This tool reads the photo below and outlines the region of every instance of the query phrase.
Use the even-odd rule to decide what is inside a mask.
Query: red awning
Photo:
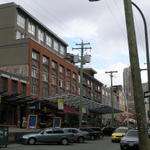
[[[64,106],[64,110],[62,110],[66,113],[74,114],[79,115],[79,112],[77,111],[73,108],[68,106]]]
[[[79,115],[79,112],[73,108],[68,106],[64,106],[64,109],[62,110],[64,113],[68,113],[72,114]],[[56,103],[51,102],[50,104],[53,106],[58,108],[58,104]]]

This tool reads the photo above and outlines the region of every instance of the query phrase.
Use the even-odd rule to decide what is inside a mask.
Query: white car
[[[75,142],[83,143],[85,141],[86,137],[87,135],[88,137],[88,133],[80,130],[76,128],[63,128],[64,132],[67,133],[73,133],[74,135],[73,139],[71,139]]]

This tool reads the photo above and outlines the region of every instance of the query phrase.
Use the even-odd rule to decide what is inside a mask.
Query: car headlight
[[[25,135],[21,137],[24,139],[28,139],[30,137],[26,135]]]

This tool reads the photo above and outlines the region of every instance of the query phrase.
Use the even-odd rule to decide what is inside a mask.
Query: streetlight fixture
[[[149,51],[149,45],[148,40],[149,42],[148,34],[147,23],[144,15],[140,8],[133,2],[131,0],[131,3],[139,12],[142,18],[144,25],[145,40],[146,52],[146,60],[147,64],[146,62],[147,66],[147,73],[148,87],[148,91],[150,91],[150,66]],[[101,0],[89,0],[90,2],[99,1]],[[150,97],[149,99],[149,114],[150,112]],[[150,114],[149,116],[149,121],[150,119]]]
[[[139,139],[139,149],[142,150],[149,150],[149,145],[148,134],[146,116],[144,104],[144,96],[141,83],[141,79],[139,66],[139,62],[137,48],[137,44],[135,31],[133,14],[132,7],[133,2],[130,1],[132,0],[124,0],[124,6],[126,23],[127,31],[128,43],[129,49],[130,65],[131,63],[132,77],[134,93],[134,98],[136,113],[137,123],[138,127]],[[149,72],[149,68],[147,68],[148,70]]]

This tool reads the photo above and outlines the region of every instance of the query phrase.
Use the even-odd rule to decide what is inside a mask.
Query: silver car
[[[72,140],[75,142],[83,143],[85,141],[86,137],[87,135],[88,137],[88,133],[84,131],[82,131],[76,128],[63,128],[64,132],[67,133],[73,133],[74,135],[74,137],[72,137]]]
[[[38,142],[52,143],[56,143],[60,144],[58,143],[65,145],[69,144],[69,142],[72,142],[72,137],[75,136],[71,133],[66,133],[60,128],[47,128],[47,129],[40,131],[42,132],[37,133],[27,134],[22,136],[21,138],[21,142],[27,144],[36,144]]]

